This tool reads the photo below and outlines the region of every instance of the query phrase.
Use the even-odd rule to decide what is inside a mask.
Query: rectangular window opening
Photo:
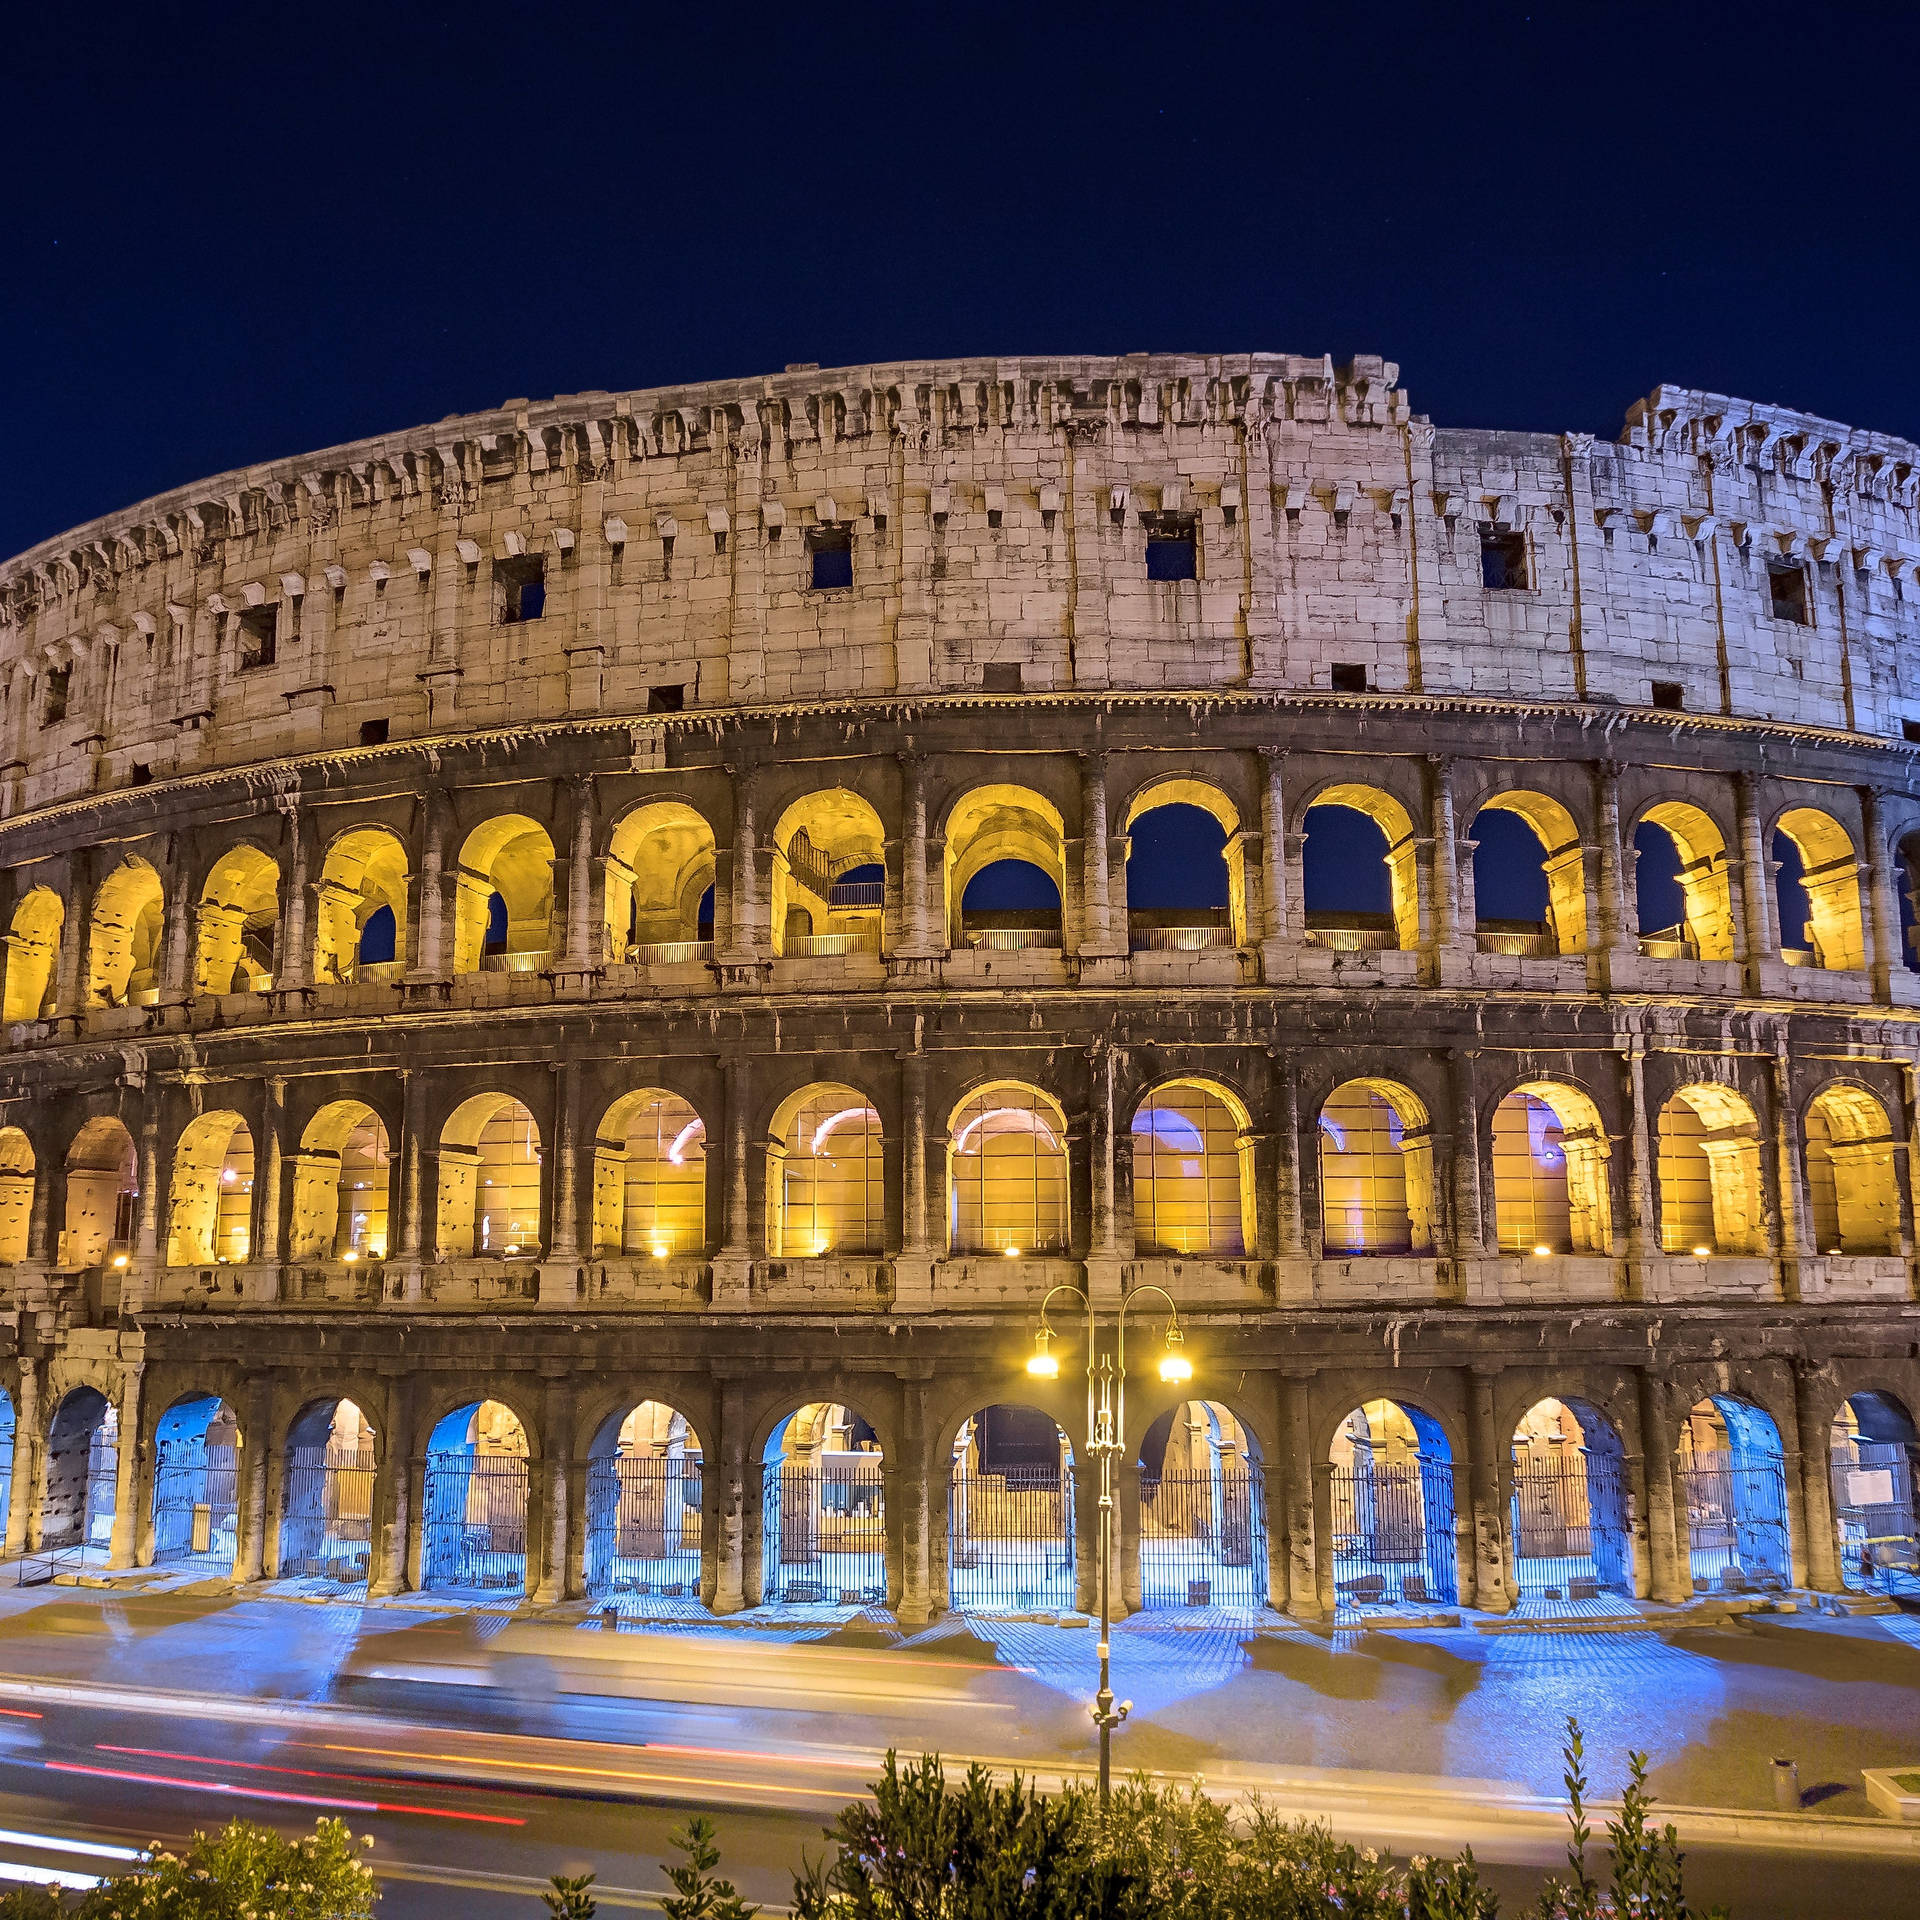
[[[1364,664],[1335,662],[1330,666],[1332,690],[1342,693],[1364,693],[1369,690],[1367,670]]]
[[[238,616],[239,634],[239,666],[242,671],[273,665],[276,653],[279,610],[277,603],[245,608]]]
[[[1146,552],[1147,576],[1152,581],[1181,581],[1197,579],[1197,520],[1191,513],[1142,513],[1147,536]]]
[[[685,685],[682,683],[649,687],[647,706],[648,713],[677,713],[685,708]]]
[[[1489,591],[1526,590],[1529,585],[1525,534],[1518,532],[1502,532],[1487,524],[1481,524],[1480,535],[1483,587]]]
[[[493,571],[496,619],[498,624],[516,624],[538,620],[543,616],[545,600],[544,556],[522,555],[495,562]]]
[[[135,762],[130,765],[129,784],[135,786],[144,785],[151,781],[152,773],[150,764]]]
[[[851,530],[837,525],[812,528],[807,533],[811,589],[819,591],[848,588],[853,586],[853,562]]]
[[[1768,575],[1771,614],[1775,620],[1802,625],[1810,624],[1805,567],[1769,564]]]
[[[1902,719],[1901,725],[1903,738],[1906,742],[1920,744],[1920,720],[1910,719]]]
[[[384,717],[361,722],[359,728],[359,745],[364,746],[376,746],[388,743],[390,727],[390,719]]]
[[[995,663],[982,665],[982,691],[993,693],[1017,693],[1022,691],[1022,667],[1020,663]]]
[[[50,725],[63,721],[67,716],[72,667],[49,668],[45,678],[43,710],[43,724]]]
[[[1679,683],[1665,681],[1653,681],[1651,685],[1651,705],[1657,709],[1678,711],[1684,709],[1683,686]]]

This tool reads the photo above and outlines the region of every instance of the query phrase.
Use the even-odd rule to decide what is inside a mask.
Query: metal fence
[[[237,1449],[224,1445],[209,1446],[203,1437],[161,1442],[157,1447],[153,1496],[154,1559],[156,1564],[186,1564],[215,1572],[232,1570],[237,1550],[239,1473]]]
[[[982,1612],[1070,1610],[1076,1601],[1072,1477],[1058,1464],[1042,1463],[987,1473],[959,1460],[950,1475],[948,1510],[949,1602],[956,1610]]]
[[[1217,1471],[1174,1471],[1150,1478],[1143,1473],[1140,1484],[1140,1590],[1143,1609],[1217,1605],[1259,1605],[1267,1599],[1267,1557],[1263,1470],[1252,1462],[1222,1462]]]
[[[1516,1585],[1522,1598],[1585,1600],[1607,1591],[1630,1596],[1622,1470],[1619,1460],[1576,1451],[1556,1458],[1516,1461],[1513,1477],[1511,1520]]]
[[[1332,1521],[1336,1602],[1338,1608],[1403,1604],[1457,1603],[1453,1469],[1449,1463],[1405,1461],[1334,1470],[1332,1477]]]
[[[423,1487],[422,1586],[426,1588],[524,1592],[526,1580],[528,1468],[524,1457],[450,1452],[429,1455],[425,1464]]]
[[[83,1470],[56,1483],[57,1460],[50,1462],[39,1549],[23,1556],[17,1564],[16,1585],[43,1585],[62,1571],[105,1564],[111,1545],[111,1533],[116,1512],[117,1462],[114,1447],[97,1448]]]
[[[1133,951],[1160,951],[1183,952],[1233,947],[1236,943],[1233,928],[1223,925],[1201,925],[1197,926],[1160,926],[1135,928],[1130,931],[1130,945]]]
[[[1695,1590],[1784,1588],[1790,1579],[1784,1467],[1781,1459],[1722,1453],[1692,1455],[1679,1472],[1686,1502],[1692,1576]]]
[[[597,1600],[626,1595],[698,1598],[701,1584],[702,1508],[703,1472],[700,1457],[654,1456],[594,1460],[587,1470],[586,1588]]]
[[[283,1577],[323,1580],[345,1591],[364,1587],[368,1579],[376,1463],[372,1447],[351,1451],[322,1446],[290,1449],[287,1458],[278,1568]]]
[[[885,1602],[886,1590],[883,1468],[879,1456],[845,1456],[809,1466],[785,1457],[765,1469],[763,1517],[763,1598],[766,1604],[868,1605]]]
[[[1835,1457],[1831,1464],[1834,1512],[1843,1582],[1850,1588],[1910,1596],[1920,1595],[1920,1538],[1917,1534],[1912,1456],[1905,1442],[1855,1442],[1852,1458]]]

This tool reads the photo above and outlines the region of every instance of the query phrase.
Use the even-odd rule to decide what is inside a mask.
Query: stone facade
[[[379,1435],[369,1570],[375,1593],[418,1582],[426,1438],[448,1410],[484,1398],[517,1414],[528,1454],[528,1587],[547,1600],[581,1591],[589,1437],[638,1399],[677,1410],[704,1449],[704,1599],[724,1611],[760,1597],[763,1448],[802,1403],[842,1404],[870,1427],[885,1460],[888,1599],[912,1619],[947,1602],[947,1467],[967,1416],[1002,1400],[1047,1406],[1087,1462],[1079,1389],[1021,1375],[1036,1304],[1063,1280],[1107,1306],[1154,1282],[1181,1303],[1203,1395],[1231,1409],[1265,1467],[1269,1593],[1307,1617],[1335,1602],[1330,1443],[1356,1405],[1391,1398],[1437,1423],[1457,1474],[1460,1598],[1499,1611],[1514,1598],[1511,1434],[1544,1395],[1598,1409],[1622,1444],[1636,1591],[1674,1599],[1689,1589],[1673,1447],[1688,1407],[1720,1394],[1767,1413],[1781,1442],[1794,1579],[1837,1585],[1825,1436],[1852,1394],[1920,1401],[1910,1150],[1920,1058],[1899,897],[1920,823],[1920,455],[1910,443],[1724,397],[1661,388],[1631,411],[1623,438],[1439,431],[1411,412],[1391,362],[1147,357],[874,368],[527,404],[221,477],[99,521],[0,567],[0,905],[7,941],[0,1236],[14,1255],[12,1549],[42,1537],[56,1410],[90,1387],[118,1412],[116,1558],[148,1554],[157,1423],[186,1395],[222,1396],[240,1429],[239,1572],[276,1569],[290,1432],[317,1399],[349,1395]],[[1068,1191],[1061,1245],[1003,1253],[952,1244],[952,1118],[978,1088],[1033,1087],[1058,1112]],[[1234,1108],[1248,1232],[1234,1255],[1154,1251],[1136,1231],[1134,1115],[1156,1087],[1204,1082]],[[811,1085],[853,1088],[879,1118],[879,1228],[857,1256],[784,1244],[778,1118]],[[662,1257],[608,1243],[603,1117],[642,1087],[685,1101],[707,1139],[700,1242]],[[1318,1116],[1336,1088],[1394,1088],[1415,1223],[1403,1249],[1353,1252],[1327,1242]],[[1156,942],[1128,897],[1128,833],[1174,800],[1214,813],[1232,881],[1222,940]],[[1567,1248],[1504,1248],[1496,1220],[1494,1109],[1524,1087],[1562,1088],[1579,1226]],[[1315,924],[1302,850],[1316,803],[1367,812],[1390,846],[1392,927],[1364,940]],[[1541,838],[1553,907],[1544,937],[1506,938],[1476,914],[1472,827],[1487,806],[1520,814]],[[539,1132],[536,1215],[509,1250],[471,1251],[485,1097],[515,1099]],[[340,1163],[348,1106],[376,1118],[392,1153],[377,1257],[333,1258],[322,1174]],[[1062,896],[1056,943],[972,941],[960,897],[979,864],[1011,853],[1052,873]],[[1718,1242],[1702,1256],[1662,1233],[1658,1119],[1680,1094],[1700,1111]],[[1830,1178],[1880,1195],[1870,1250],[1817,1245],[1807,1130],[1842,1109]],[[1632,835],[1647,820],[1672,832],[1684,864],[1685,928],[1669,942],[1636,931]],[[1777,925],[1774,834],[1804,858],[1808,931]],[[351,950],[378,911],[394,917],[390,963]],[[1136,1382],[1136,1424],[1181,1397]],[[1137,1598],[1138,1486],[1121,1516]]]

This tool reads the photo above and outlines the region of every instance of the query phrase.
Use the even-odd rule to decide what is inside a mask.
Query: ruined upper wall
[[[1920,454],[1912,444],[1755,404],[1663,387],[1633,409],[1616,445],[1574,436],[1438,431],[1410,412],[1393,364],[1372,358],[1134,356],[899,365],[526,403],[201,482],[50,541],[0,569],[0,801],[9,812],[125,782],[358,745],[369,722],[403,738],[686,706],[854,700],[1006,686],[1016,665],[1022,689],[1329,689],[1338,664],[1377,689],[1645,707],[1677,686],[1686,709],[1895,735],[1920,714]],[[1193,517],[1199,578],[1149,581],[1144,546],[1151,515]],[[851,536],[853,586],[813,589],[808,537],[829,526]],[[1482,531],[1522,543],[1527,585],[1497,592],[1483,582]],[[543,616],[506,622],[505,583],[537,559],[545,570]],[[1804,568],[1806,620],[1776,619],[1769,572]],[[272,664],[242,664],[267,638]]]

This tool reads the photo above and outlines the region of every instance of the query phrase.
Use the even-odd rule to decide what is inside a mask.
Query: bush
[[[215,1834],[196,1833],[183,1856],[153,1848],[126,1874],[113,1877],[70,1903],[52,1890],[19,1889],[0,1898],[0,1920],[188,1920],[369,1920],[378,1893],[349,1829],[339,1820],[321,1820],[312,1835],[289,1841],[267,1827],[237,1820]]]

